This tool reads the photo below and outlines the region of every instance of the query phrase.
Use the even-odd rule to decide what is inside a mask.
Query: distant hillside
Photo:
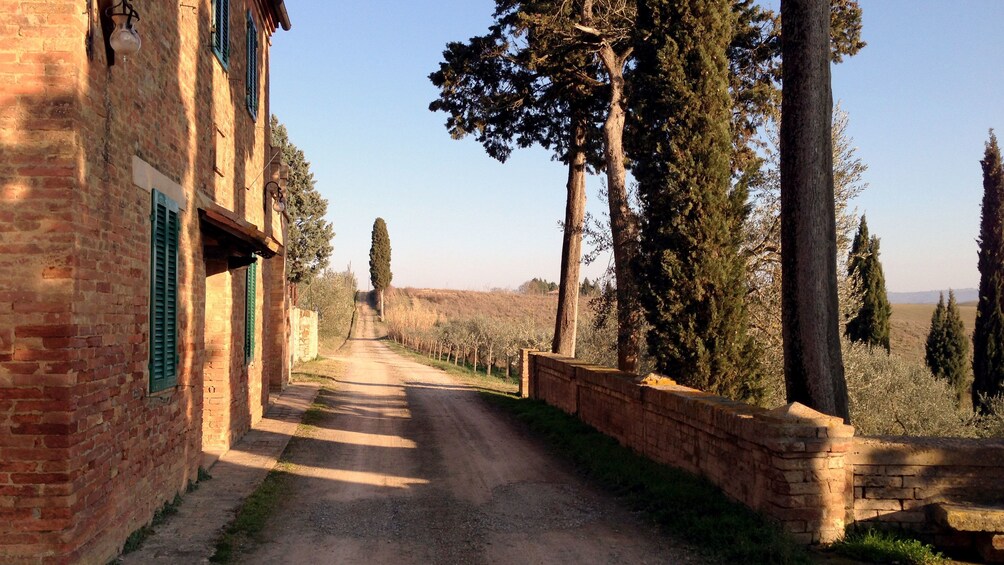
[[[892,352],[924,365],[926,339],[930,328],[930,322],[935,307],[930,304],[896,304],[892,310],[890,339]],[[975,326],[976,306],[960,304],[959,309],[967,335],[971,336]]]
[[[937,304],[941,292],[948,296],[948,289],[944,290],[936,290],[916,292],[888,292],[889,301],[894,304]],[[974,302],[978,300],[978,289],[974,288],[966,288],[962,289],[953,289],[958,303]]]

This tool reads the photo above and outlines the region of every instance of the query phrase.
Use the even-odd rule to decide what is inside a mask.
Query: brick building
[[[273,183],[274,155],[269,143],[269,45],[276,28],[290,29],[283,0],[134,1],[142,49],[126,58],[110,48],[113,0],[0,0],[4,17],[0,25],[0,563],[106,563],[118,553],[129,534],[149,522],[155,511],[194,481],[207,456],[224,451],[261,417],[271,392],[282,388],[288,378],[286,291],[283,252],[284,218]]]

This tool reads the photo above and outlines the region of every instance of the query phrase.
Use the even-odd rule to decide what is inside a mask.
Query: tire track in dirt
[[[698,563],[690,551],[662,535],[602,493],[598,493],[500,415],[488,409],[472,388],[456,382],[445,373],[402,358],[378,340],[374,311],[361,304],[348,355],[340,360],[346,369],[336,376],[331,361],[314,364],[313,369],[333,375],[336,384],[327,386],[317,397],[325,412],[305,434],[294,438],[287,453],[291,474],[289,494],[269,519],[262,545],[238,560],[243,563]]]

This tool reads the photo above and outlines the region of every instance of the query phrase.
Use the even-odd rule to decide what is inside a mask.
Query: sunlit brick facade
[[[106,563],[118,553],[129,534],[149,522],[155,511],[197,478],[199,466],[227,448],[260,419],[272,391],[283,388],[288,378],[286,291],[283,252],[284,215],[273,210],[274,196],[264,186],[272,177],[268,93],[270,40],[278,27],[290,27],[282,0],[191,0],[187,2],[135,1],[143,49],[124,59],[107,48],[111,25],[108,0],[0,0],[0,289],[0,563]],[[174,228],[159,232],[157,198],[176,212]],[[161,256],[155,241],[174,241]],[[222,8],[228,8],[225,23],[215,21]]]

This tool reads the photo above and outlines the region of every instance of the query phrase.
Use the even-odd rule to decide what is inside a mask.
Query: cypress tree
[[[967,367],[969,354],[969,343],[953,291],[950,290],[947,309],[942,295],[932,317],[931,329],[927,339],[926,360],[929,367],[936,377],[946,379],[956,393],[957,398],[960,402],[968,383]]]
[[[891,306],[888,301],[882,267],[879,258],[879,239],[874,236],[869,237],[865,217],[863,216],[853,243],[848,263],[848,274],[860,291],[861,307],[852,319],[846,324],[846,335],[852,341],[861,342],[871,346],[882,346],[889,352],[890,348],[890,328]]]
[[[730,187],[731,132],[727,50],[734,31],[731,3],[726,0],[655,0],[639,3],[640,41],[637,52],[637,87],[634,115],[638,126],[631,150],[642,203],[641,258],[642,301],[651,329],[648,336],[649,351],[655,358],[657,370],[689,386],[734,398],[753,399],[759,395],[761,371],[747,327],[745,263],[740,253],[743,223],[747,211],[745,186]]]
[[[996,136],[991,129],[989,140],[986,145],[984,158],[981,162],[984,180],[978,266],[981,276],[975,330],[973,337],[974,352],[972,397],[974,407],[981,412],[989,411],[988,401],[991,397],[1001,394],[1004,381],[1004,168],[1002,168],[1001,155]]]
[[[947,351],[945,335],[945,326],[946,310],[943,292],[939,297],[939,301],[933,313],[925,347],[925,362],[935,377],[944,378],[944,370],[947,365]]]
[[[379,314],[382,320],[384,313],[384,290],[389,287],[393,276],[390,268],[391,254],[390,240],[385,221],[378,217],[373,224],[370,257],[370,272],[371,280],[374,290],[378,292],[379,298]]]

